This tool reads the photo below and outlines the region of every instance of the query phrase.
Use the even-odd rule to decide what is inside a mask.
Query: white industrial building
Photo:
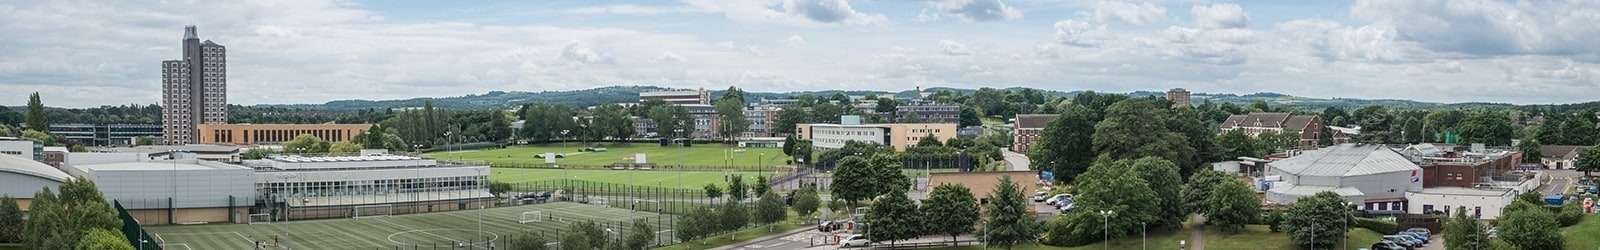
[[[192,154],[180,154],[176,159],[152,158],[146,153],[70,153],[61,168],[69,174],[94,181],[106,199],[120,203],[142,224],[150,225],[209,222],[242,222],[248,213],[248,209],[254,202],[254,192],[249,184],[253,181],[253,170],[239,165],[195,159]]]
[[[253,180],[258,198],[256,211],[280,219],[286,214],[293,219],[343,217],[393,213],[411,213],[460,210],[490,205],[492,196],[487,187],[489,169],[488,165],[468,165],[415,157],[377,154],[364,156],[332,157],[271,156],[267,159],[245,161],[245,165],[255,169]]]
[[[34,194],[48,187],[53,192],[59,192],[59,186],[64,182],[69,181],[72,177],[63,172],[43,163],[20,156],[7,154],[0,154],[0,195],[8,196],[18,199],[22,211],[28,211]]]
[[[0,154],[5,154],[18,156],[36,161],[43,161],[43,143],[33,139],[12,137],[0,137]]]
[[[1417,192],[1423,189],[1421,168],[1390,148],[1379,145],[1342,144],[1311,151],[1266,164],[1266,179],[1271,181],[1266,184],[1266,201],[1290,205],[1300,198],[1324,191],[1333,191],[1364,210],[1373,211],[1402,211],[1406,209],[1406,192]]]
[[[1440,211],[1453,216],[1459,206],[1468,209],[1467,215],[1482,219],[1495,219],[1501,216],[1504,208],[1515,201],[1516,196],[1532,191],[1539,186],[1539,179],[1543,178],[1543,173],[1539,173],[1536,177],[1527,179],[1520,182],[1513,182],[1475,188],[1455,187],[1439,187],[1427,188],[1420,191],[1405,193],[1409,205],[1407,210],[1416,213],[1427,213],[1433,211]]]

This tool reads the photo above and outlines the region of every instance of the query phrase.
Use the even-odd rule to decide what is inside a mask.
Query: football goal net
[[[606,198],[592,198],[591,200],[591,204],[593,205],[602,206],[609,206],[609,200]]]
[[[263,214],[249,214],[247,221],[248,224],[269,224],[272,219],[271,214],[261,213]]]
[[[517,221],[521,224],[524,224],[534,222],[542,222],[544,218],[544,214],[540,211],[530,211],[528,212],[523,212],[520,219]]]
[[[360,219],[358,218],[379,217],[384,217],[392,215],[393,209],[392,205],[386,204],[382,205],[375,205],[357,206],[353,208],[353,218]]]
[[[631,210],[637,211],[641,211],[657,213],[663,213],[663,208],[660,204],[660,202],[655,200],[639,199],[635,199],[631,205]]]

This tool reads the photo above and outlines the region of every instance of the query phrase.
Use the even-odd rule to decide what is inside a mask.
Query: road
[[[1020,153],[1012,152],[1008,150],[1003,151],[1004,159],[1008,166],[1010,170],[1015,171],[1026,171],[1030,170],[1030,162],[1026,155]]]
[[[1546,195],[1557,194],[1564,194],[1574,182],[1575,184],[1578,177],[1582,177],[1583,173],[1578,171],[1568,169],[1566,170],[1540,170],[1548,176],[1548,181],[1546,181],[1537,189],[1539,193]]]

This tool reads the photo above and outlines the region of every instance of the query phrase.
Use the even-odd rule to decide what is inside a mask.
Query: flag
[[[1412,183],[1415,183],[1420,182],[1419,171],[1420,170],[1412,170],[1410,179]]]

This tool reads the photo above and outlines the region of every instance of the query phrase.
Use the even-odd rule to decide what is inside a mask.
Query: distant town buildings
[[[372,124],[204,124],[199,126],[199,143],[206,144],[248,145],[271,144],[278,144],[292,140],[297,136],[303,134],[309,134],[330,142],[348,141],[365,132],[371,128]]]
[[[50,124],[49,129],[51,134],[64,137],[68,140],[81,144],[95,146],[107,146],[130,145],[136,144],[135,140],[142,137],[153,138],[164,138],[163,124],[145,123],[86,124],[80,123],[69,123],[67,124]]]
[[[196,26],[185,26],[185,33],[182,42],[183,56],[181,60],[167,60],[162,62],[162,126],[163,130],[162,143],[172,145],[178,145],[198,142],[197,127],[202,124],[227,124],[226,52],[225,47],[208,40],[201,42],[197,35]]]
[[[660,100],[674,104],[693,104],[708,105],[712,104],[708,90],[702,89],[687,91],[670,91],[644,92],[639,94],[639,102],[644,102],[648,100]]]
[[[1323,123],[1319,117],[1314,115],[1292,115],[1288,113],[1252,113],[1245,115],[1231,115],[1220,126],[1220,133],[1225,133],[1235,130],[1243,130],[1245,134],[1254,137],[1269,131],[1280,133],[1284,131],[1296,131],[1299,135],[1299,149],[1315,149]]]
[[[1166,92],[1166,98],[1173,102],[1173,107],[1191,107],[1192,103],[1190,97],[1190,92],[1182,88],[1173,88]]]
[[[894,150],[902,152],[919,142],[921,138],[932,135],[942,142],[955,138],[958,129],[956,123],[908,123],[866,124],[860,123],[858,118],[852,120],[848,117],[841,118],[842,124],[797,124],[795,134],[798,139],[812,141],[814,148],[833,149],[841,148],[849,141],[856,141],[891,146]]]
[[[1028,152],[1041,135],[1044,128],[1052,121],[1056,119],[1060,115],[1052,114],[1020,114],[1016,116],[1013,126],[1013,137],[1012,151],[1022,153]]]

